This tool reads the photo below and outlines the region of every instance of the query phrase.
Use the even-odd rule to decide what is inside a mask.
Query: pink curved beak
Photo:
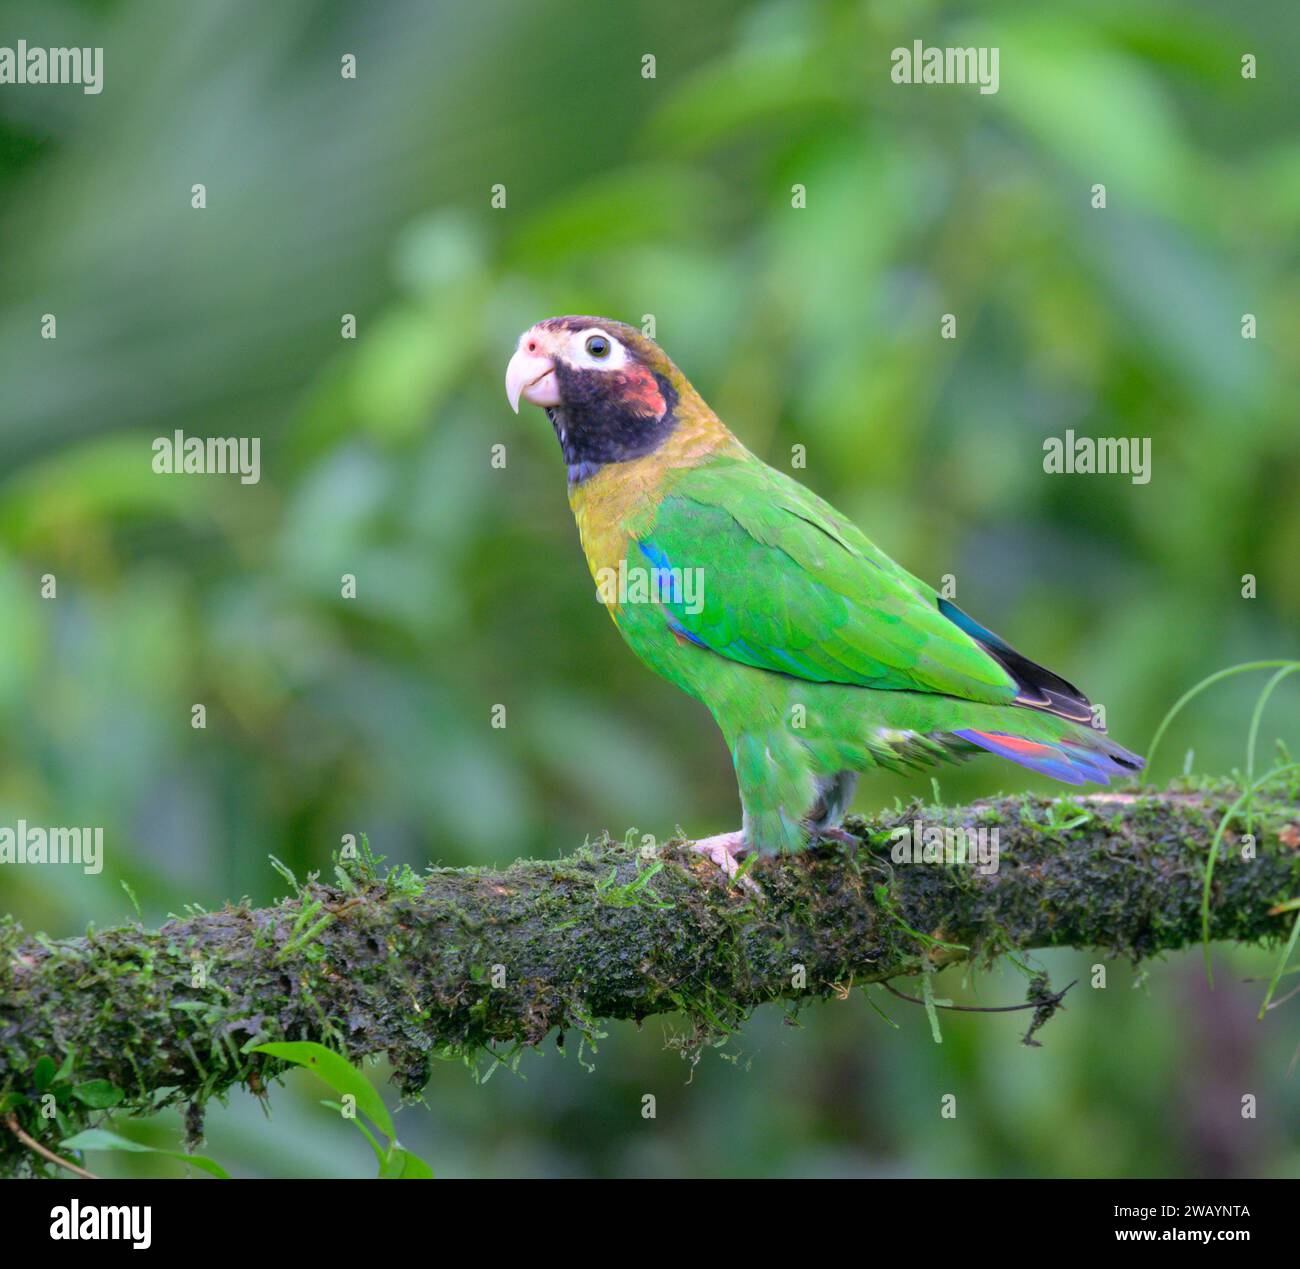
[[[560,405],[554,360],[548,356],[519,349],[512,357],[508,365],[505,381],[506,394],[512,409],[518,414],[520,398],[541,407],[551,407]]]

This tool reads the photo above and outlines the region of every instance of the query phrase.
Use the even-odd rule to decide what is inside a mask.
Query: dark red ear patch
[[[613,374],[617,385],[616,395],[625,406],[637,413],[656,418],[662,417],[666,409],[666,404],[657,380],[653,373],[640,364],[633,364]]]

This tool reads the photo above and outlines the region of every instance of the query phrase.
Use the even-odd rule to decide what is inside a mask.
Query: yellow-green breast
[[[599,582],[601,569],[618,569],[621,560],[628,559],[629,538],[645,532],[653,523],[657,507],[675,481],[676,475],[700,464],[722,451],[744,452],[742,446],[684,379],[680,381],[677,425],[658,449],[632,461],[605,464],[584,481],[570,486],[569,498],[592,577]],[[619,619],[619,604],[607,604],[616,624]]]

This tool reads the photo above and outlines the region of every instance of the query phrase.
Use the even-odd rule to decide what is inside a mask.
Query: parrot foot
[[[746,852],[742,831],[734,831],[701,839],[690,843],[691,849],[706,856],[724,873],[730,883],[735,881],[740,867],[738,857]],[[738,879],[741,886],[754,893],[762,893],[750,877],[743,876]]]

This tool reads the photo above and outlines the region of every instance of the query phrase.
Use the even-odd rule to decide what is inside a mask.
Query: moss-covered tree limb
[[[422,1088],[434,1058],[495,1056],[574,1030],[590,1035],[598,1021],[680,1011],[699,1040],[725,1033],[761,1003],[886,979],[952,960],[994,957],[1004,950],[1072,946],[1141,959],[1200,939],[1202,890],[1210,840],[1237,790],[1223,786],[1065,799],[1007,798],[952,808],[914,806],[848,827],[865,839],[859,847],[820,848],[799,857],[760,861],[751,872],[760,893],[725,884],[713,864],[675,842],[648,856],[638,841],[601,843],[553,860],[519,862],[500,872],[450,869],[380,878],[352,863],[345,884],[310,883],[273,908],[239,907],[169,922],[156,932],[130,924],[70,939],[27,938],[11,919],[0,927],[0,1086],[32,1135],[56,1141],[54,1127],[35,1112],[43,1078],[32,1075],[40,1058],[72,1063],[64,1082],[106,1081],[122,1092],[121,1108],[141,1113],[178,1099],[197,1104],[237,1083],[257,1089],[276,1066],[244,1050],[263,1039],[316,1039],[355,1057],[386,1052],[405,1091]],[[1256,798],[1251,826],[1258,849],[1243,851],[1245,820],[1231,822],[1212,878],[1211,937],[1246,942],[1275,939],[1291,920],[1269,910],[1300,893],[1300,799],[1293,788]],[[970,864],[893,863],[890,831],[922,824],[999,831],[1000,867],[986,876]],[[64,1095],[65,1126],[92,1113]],[[0,1168],[12,1167],[22,1147],[0,1140]]]

